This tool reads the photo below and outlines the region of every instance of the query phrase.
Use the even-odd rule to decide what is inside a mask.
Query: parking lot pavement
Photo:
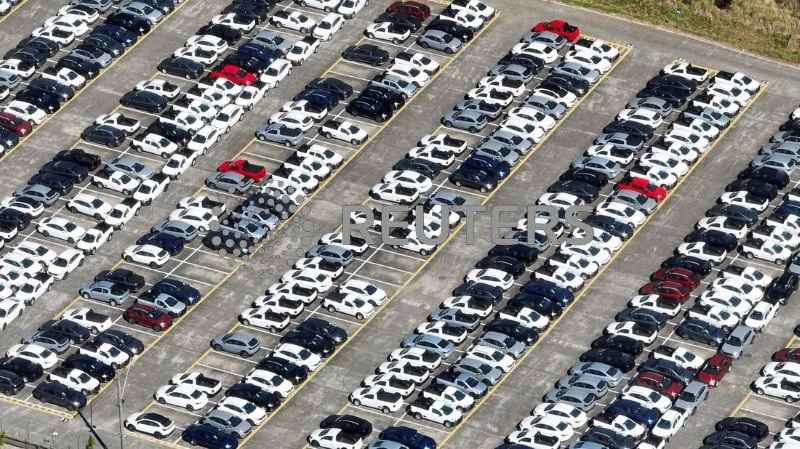
[[[30,32],[47,18],[57,12],[57,5],[61,6],[58,2],[54,2],[46,0],[22,0],[4,16],[0,17],[0,26],[4,30],[10,30],[0,34],[0,50],[3,54],[7,51],[15,47],[20,38],[27,37]],[[20,30],[20,33],[10,32],[11,30]]]

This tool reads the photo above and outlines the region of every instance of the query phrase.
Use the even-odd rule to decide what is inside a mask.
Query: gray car
[[[600,135],[594,140],[594,144],[603,145],[609,144],[614,145],[619,149],[634,152],[638,152],[644,147],[644,140],[640,137],[622,133],[606,133]]]
[[[55,190],[40,184],[34,184],[17,188],[12,196],[19,197],[25,197],[40,202],[47,206],[51,205],[57,201],[60,195]]]
[[[0,86],[4,86],[10,89],[15,89],[21,82],[21,78],[17,75],[13,73],[6,70],[0,69]]]
[[[483,334],[473,343],[476,345],[481,345],[488,346],[511,356],[517,359],[522,356],[525,351],[525,344],[507,335],[497,332],[491,331]]]
[[[104,51],[97,48],[88,49],[86,48],[75,48],[69,55],[91,62],[99,64],[102,67],[108,67],[112,61],[112,56]]]
[[[471,396],[474,398],[484,396],[488,389],[488,386],[471,375],[467,373],[458,373],[446,372],[441,375],[434,378],[434,382],[442,385],[454,387]]]
[[[185,303],[179,301],[169,294],[163,293],[159,293],[143,292],[136,301],[136,303],[151,306],[168,313],[171,317],[176,318],[184,314],[187,308]]]
[[[213,189],[239,194],[244,194],[253,186],[253,179],[234,172],[215,172],[208,176],[205,182],[206,186]]]
[[[577,63],[571,62],[560,62],[551,68],[551,73],[563,74],[585,80],[590,84],[596,83],[600,79],[601,74],[598,70],[592,69]]]
[[[800,162],[800,143],[790,142],[785,142],[783,143],[775,143],[764,145],[759,151],[759,155],[783,154],[792,157],[796,162]]]
[[[502,75],[509,79],[520,81],[526,84],[530,82],[535,75],[535,72],[528,68],[517,64],[496,64],[488,73],[489,76],[495,76]]]
[[[377,439],[372,441],[367,445],[365,449],[409,449],[404,445],[403,444],[388,440]]]
[[[301,143],[303,139],[303,134],[302,129],[290,127],[280,123],[276,123],[269,125],[262,125],[255,133],[256,138],[262,141],[268,141],[277,142],[289,147]]]
[[[599,156],[583,156],[574,160],[571,164],[571,168],[582,169],[588,169],[605,174],[610,179],[614,179],[620,174],[621,170],[620,164]]]
[[[427,30],[424,34],[417,38],[416,43],[426,49],[430,48],[450,54],[457,52],[463,44],[462,41],[442,31],[436,30]]]
[[[472,133],[477,133],[486,127],[488,120],[486,116],[478,112],[470,110],[466,110],[464,111],[451,111],[445,114],[441,120],[442,124],[448,127],[465,130],[467,130]]]
[[[691,107],[683,111],[682,116],[687,119],[700,119],[715,127],[722,129],[727,128],[730,124],[730,117],[727,116],[709,107],[707,107],[697,111]]]
[[[112,306],[116,306],[125,302],[130,296],[129,290],[112,282],[104,281],[99,281],[97,282],[90,282],[83,285],[79,290],[79,295],[86,299],[93,299],[108,303]]]
[[[654,97],[647,97],[645,98],[635,98],[626,105],[626,108],[635,109],[644,108],[653,110],[660,114],[663,118],[671,113],[673,109],[670,103],[662,99]]]
[[[503,374],[501,370],[474,358],[466,357],[456,362],[450,369],[455,373],[466,373],[489,385],[494,385],[499,381]]]
[[[471,202],[456,194],[452,192],[443,190],[439,190],[433,194],[428,198],[428,202],[432,204],[439,205],[447,207],[458,206],[469,206],[473,205]]]
[[[230,434],[239,439],[246,437],[251,431],[252,427],[250,423],[243,419],[227,411],[217,409],[213,409],[204,415],[200,420],[200,424],[207,424],[222,430]]]
[[[634,209],[649,215],[653,213],[657,206],[657,202],[653,199],[632,190],[618,190],[609,197],[609,201],[622,203]]]
[[[791,176],[796,168],[796,163],[794,157],[780,153],[772,153],[774,154],[757,156],[751,161],[750,165],[754,167],[770,167],[774,169],[782,171]]]
[[[450,357],[453,353],[455,348],[453,343],[442,338],[427,334],[413,334],[405,337],[401,342],[401,347],[406,348],[414,347],[424,349],[435,353],[444,358]]]
[[[229,225],[220,225],[220,229],[226,230],[230,232],[237,233],[250,237],[257,241],[259,241],[265,238],[268,232],[267,228],[256,221],[245,218],[234,222]]]
[[[354,259],[354,253],[350,250],[340,246],[331,244],[321,245],[313,245],[305,254],[305,257],[321,257],[326,261],[332,263],[338,263],[344,266],[348,266]]]
[[[110,161],[107,165],[111,170],[122,172],[136,179],[141,180],[150,179],[155,173],[153,170],[131,157],[123,156]]]
[[[576,388],[571,388],[566,390],[558,389],[554,389],[549,391],[542,397],[542,401],[548,403],[564,403],[572,406],[582,411],[587,412],[593,409],[598,398],[595,394]]]
[[[503,112],[503,108],[497,105],[488,104],[485,100],[479,99],[469,99],[467,100],[462,100],[454,106],[454,110],[460,111],[467,110],[475,111],[492,119],[498,118]]]
[[[523,106],[533,108],[558,120],[562,118],[566,114],[567,108],[564,104],[555,101],[546,97],[539,95],[532,95],[523,102]]]
[[[370,81],[370,85],[382,86],[392,90],[405,98],[409,98],[416,93],[417,89],[416,85],[396,75],[390,74],[383,74]]]
[[[104,12],[110,9],[113,5],[112,0],[70,0],[69,5],[79,5],[88,7],[96,10],[100,12]]]
[[[255,205],[252,205],[245,207],[240,211],[235,211],[232,213],[232,217],[253,221],[266,228],[272,230],[276,228],[280,222],[280,218],[266,210]]]
[[[457,327],[465,328],[471,332],[481,325],[481,321],[479,316],[466,313],[458,309],[437,309],[429,315],[428,321],[442,321],[450,325]]]
[[[616,386],[623,380],[623,375],[621,371],[604,363],[594,362],[582,362],[574,365],[568,370],[568,374],[588,374],[599,378],[606,381],[612,388]]]
[[[198,229],[194,226],[181,220],[160,220],[155,223],[151,229],[151,232],[162,232],[179,238],[186,242],[194,240],[198,235]]]
[[[685,387],[679,396],[674,405],[675,408],[688,411],[692,414],[694,414],[698,407],[707,399],[709,392],[708,385],[703,382],[697,381],[692,381]]]
[[[119,11],[128,13],[148,21],[152,25],[156,24],[163,18],[163,14],[161,12],[149,5],[141,2],[134,1],[121,7]]]
[[[555,388],[562,389],[576,388],[590,392],[600,397],[604,396],[607,392],[609,387],[608,382],[598,377],[587,374],[568,374],[555,383]]]
[[[541,32],[529,32],[522,37],[521,42],[528,43],[535,42],[539,42],[557,50],[561,49],[567,44],[567,39],[552,32],[546,31]]]
[[[755,337],[755,331],[751,328],[744,325],[738,325],[729,335],[721,347],[720,352],[731,356],[736,359],[740,358],[745,350],[751,345]]]
[[[58,354],[62,354],[68,350],[70,346],[70,341],[68,338],[50,331],[32,331],[25,334],[20,341],[23,344],[32,344],[34,343]]]
[[[278,51],[284,55],[293,47],[293,43],[278,35],[272,31],[264,30],[259,32],[252,38],[251,42],[262,45],[272,50]]]
[[[519,162],[521,155],[517,152],[509,148],[504,144],[496,140],[489,140],[482,143],[477,147],[475,148],[474,155],[482,155],[505,162],[512,166]]]
[[[261,347],[260,342],[255,338],[246,334],[245,333],[225,333],[219,334],[212,339],[210,343],[211,347],[215,350],[238,354],[242,357],[249,357],[257,354]]]

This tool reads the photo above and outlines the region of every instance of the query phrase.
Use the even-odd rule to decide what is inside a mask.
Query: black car
[[[765,293],[765,300],[774,304],[776,303],[785,304],[790,295],[797,290],[800,277],[796,274],[789,272],[785,272],[772,280]]]
[[[517,260],[527,265],[534,263],[538,259],[539,251],[531,246],[518,243],[510,245],[498,245],[489,250],[489,256],[506,256]]]
[[[445,19],[435,19],[426,27],[426,31],[434,30],[443,32],[463,42],[467,42],[473,39],[474,35],[473,31],[457,22]]]
[[[36,386],[32,392],[32,396],[43,403],[50,403],[65,408],[70,411],[75,411],[85,406],[87,402],[86,396],[81,392],[56,382],[45,382]]]
[[[395,170],[411,170],[426,176],[432,179],[436,177],[441,171],[441,167],[439,164],[420,158],[404,158],[395,163],[392,169]]]
[[[122,27],[115,25],[102,25],[94,28],[90,36],[93,35],[101,35],[110,37],[127,47],[134,45],[138,40],[137,35]]]
[[[121,105],[131,108],[141,110],[152,113],[159,113],[167,107],[167,100],[163,96],[147,91],[130,91],[123,95],[119,101]]]
[[[715,430],[720,431],[734,431],[743,433],[755,438],[760,441],[767,437],[769,434],[769,427],[764,423],[755,419],[747,417],[728,417],[721,420],[715,424]]]
[[[623,133],[641,137],[646,140],[648,140],[653,137],[654,129],[647,125],[638,122],[627,120],[616,120],[604,127],[602,132],[607,133]]]
[[[53,161],[63,161],[70,162],[81,165],[92,171],[99,167],[101,162],[101,158],[95,154],[89,153],[82,149],[76,148],[77,149],[59,151],[53,159]]]
[[[536,73],[537,73],[543,68],[545,64],[543,60],[532,55],[526,54],[518,54],[516,55],[509,53],[498,61],[498,64],[505,65],[515,64],[529,69]]]
[[[72,179],[62,175],[51,173],[37,173],[28,180],[28,185],[41,184],[54,190],[63,196],[71,192],[74,187],[74,183]]]
[[[615,321],[621,322],[626,321],[631,321],[641,323],[659,329],[663,328],[669,318],[669,316],[663,313],[647,308],[627,308],[619,312],[615,317]]]
[[[114,329],[108,329],[99,333],[93,340],[97,342],[108,343],[116,347],[130,356],[133,356],[141,353],[144,349],[144,345],[142,341],[124,332]]]
[[[102,383],[115,379],[115,371],[111,366],[100,361],[90,356],[81,354],[74,354],[69,356],[63,361],[61,366],[67,369],[80,369],[96,379]]]
[[[347,332],[342,328],[322,319],[310,317],[300,324],[296,329],[312,332],[332,341],[336,346],[345,342],[348,337]]]
[[[602,335],[595,339],[591,344],[591,349],[612,349],[630,354],[635,357],[642,353],[645,345],[642,342],[626,336],[618,335],[614,336],[606,335]]]
[[[617,220],[612,217],[603,215],[592,214],[582,221],[594,228],[598,228],[610,233],[611,234],[625,240],[629,239],[633,234],[634,230],[632,226],[626,223]]]
[[[340,429],[345,432],[356,435],[363,440],[370,435],[373,429],[370,422],[356,416],[345,414],[347,415],[330,415],[320,422],[319,428],[328,429],[333,428]]]
[[[635,367],[635,356],[620,350],[608,348],[600,348],[596,349],[590,349],[580,355],[579,360],[581,362],[599,362],[613,367],[623,372],[627,372],[631,370]]]
[[[278,393],[266,391],[255,385],[243,383],[238,383],[231,386],[225,393],[225,397],[237,397],[248,401],[259,407],[265,408],[267,411],[272,412],[280,405],[281,397]]]
[[[342,57],[347,60],[360,62],[372,65],[373,66],[379,66],[387,62],[390,57],[389,52],[373,44],[363,44],[359,45],[354,45],[349,47],[342,52]]]
[[[281,53],[275,50],[270,49],[266,46],[254,43],[248,43],[238,48],[236,53],[250,57],[255,58],[268,64],[270,64],[281,57]]]
[[[389,22],[396,25],[410,30],[413,32],[418,30],[422,26],[422,21],[418,18],[402,12],[388,12],[388,11],[379,15],[373,22],[378,23]]]
[[[640,372],[652,372],[663,376],[684,386],[684,387],[694,379],[695,375],[692,371],[678,365],[674,362],[669,360],[652,358],[648,358],[645,362],[641,363],[637,369]]]
[[[0,370],[0,391],[7,396],[12,396],[20,392],[24,388],[25,384],[24,378],[10,371],[4,370]]]
[[[113,148],[117,147],[125,141],[126,135],[123,131],[115,127],[107,125],[99,125],[93,124],[83,130],[81,134],[81,139],[90,142],[101,144]]]
[[[516,321],[508,319],[496,318],[484,326],[484,332],[498,332],[511,337],[527,345],[530,345],[536,342],[539,338],[539,334],[533,329],[523,325]]]
[[[163,14],[166,15],[175,9],[175,2],[172,0],[139,0],[139,1],[148,5],[156,9]]]
[[[88,169],[81,165],[66,161],[51,161],[42,166],[39,171],[41,173],[53,173],[69,177],[77,183],[83,182],[88,176]]]
[[[715,247],[723,249],[730,252],[738,246],[738,241],[734,235],[717,230],[695,230],[684,237],[684,242],[704,242]]]
[[[380,100],[359,96],[348,104],[345,109],[347,113],[355,117],[365,117],[380,123],[385,122],[393,116],[393,112],[391,108]]]
[[[46,56],[47,58],[51,57],[57,53],[60,47],[55,41],[41,37],[31,37],[20,40],[16,46],[17,49],[27,48],[31,48]]]
[[[774,185],[779,189],[783,189],[789,184],[790,180],[789,176],[783,171],[769,167],[748,167],[740,172],[737,176],[737,179],[742,180],[749,179],[753,179],[766,182]]]
[[[597,187],[580,181],[572,180],[568,180],[564,181],[558,181],[550,185],[547,190],[548,193],[568,193],[576,196],[587,202],[591,203],[597,199],[599,195]]]
[[[353,92],[352,86],[336,78],[330,77],[325,78],[317,78],[306,84],[305,89],[310,90],[321,89],[329,92],[339,101],[347,99]]]
[[[23,212],[16,209],[4,208],[0,210],[0,223],[5,227],[11,227],[21,231],[27,228],[30,224],[32,217],[29,213]]]
[[[470,296],[479,298],[490,301],[494,304],[497,304],[502,298],[502,294],[503,290],[501,288],[481,283],[463,283],[456,287],[452,292],[452,296]]]
[[[462,165],[453,172],[449,177],[449,181],[459,187],[463,186],[483,192],[488,192],[494,190],[497,186],[499,180],[492,174],[476,169],[470,167],[466,167]]]
[[[146,132],[149,133],[154,133],[166,138],[180,147],[185,147],[192,140],[192,134],[176,125],[156,120],[152,124],[147,127]]]
[[[507,273],[515,277],[519,277],[525,271],[526,265],[522,262],[512,257],[506,256],[486,256],[475,264],[475,268],[484,269],[492,268],[493,269],[498,269]]]
[[[46,92],[33,89],[26,89],[16,94],[15,99],[16,100],[30,103],[50,114],[57,112],[60,108],[59,97]]]
[[[295,364],[288,360],[281,357],[273,356],[269,356],[259,361],[256,369],[263,369],[271,371],[290,381],[294,385],[298,385],[306,381],[308,373],[304,367]]]
[[[691,318],[687,318],[678,325],[675,329],[675,333],[682,338],[704,343],[714,347],[719,346],[725,340],[727,333],[723,329],[705,321]]]
[[[211,24],[201,27],[198,31],[198,35],[211,35],[219,38],[225,41],[229,45],[233,45],[241,39],[244,35],[242,31],[220,24]]]
[[[171,57],[161,61],[156,68],[162,73],[163,73],[186,78],[187,79],[196,79],[202,75],[204,71],[204,66],[200,63],[184,57]]]
[[[655,97],[668,102],[673,107],[680,107],[686,100],[687,95],[685,91],[668,86],[650,86],[643,89],[637,93],[637,97],[640,98]]]
[[[744,191],[750,194],[772,200],[776,198],[778,194],[778,189],[774,184],[756,179],[737,179],[730,183],[725,188],[725,192],[731,192]]]
[[[589,89],[589,84],[586,80],[563,74],[551,73],[539,85],[540,88],[549,88],[553,86],[562,88],[580,97],[586,94]]]
[[[262,23],[267,17],[271,8],[274,4],[270,6],[264,6],[255,4],[235,3],[229,5],[222,10],[222,14],[234,13],[238,16],[254,21],[258,24]]]
[[[113,57],[121,55],[125,50],[125,46],[112,38],[107,36],[94,34],[96,35],[91,35],[85,39],[81,46],[87,46],[87,47],[101,50],[109,54]]]
[[[97,76],[102,68],[98,63],[71,55],[67,55],[59,59],[55,67],[56,69],[67,68],[79,74],[87,79],[91,79]]]
[[[629,436],[624,436],[610,429],[602,427],[593,427],[580,437],[580,441],[595,443],[604,447],[618,449],[633,449],[636,444],[635,440]]]
[[[661,268],[684,268],[694,272],[702,276],[706,276],[711,272],[712,268],[711,264],[708,261],[691,256],[672,256],[661,263]]]
[[[148,21],[138,16],[129,13],[121,12],[117,12],[108,16],[105,21],[105,24],[119,26],[139,36],[141,36],[147,33],[151,30],[151,26]]]
[[[252,4],[271,8],[276,4],[276,0],[233,0],[232,4]]]
[[[11,372],[23,378],[26,382],[30,382],[39,379],[44,373],[42,366],[26,359],[19,357],[4,357],[0,359],[0,370]]]
[[[397,110],[404,106],[405,102],[403,96],[386,87],[377,85],[370,85],[358,95],[360,97],[369,98],[373,98],[378,100],[389,106],[393,110]]]
[[[233,65],[257,76],[267,70],[269,63],[252,56],[242,53],[233,53],[225,57],[220,66],[229,65]]]
[[[47,59],[48,55],[34,48],[28,47],[24,47],[22,48],[16,48],[11,50],[5,54],[4,59],[16,59],[30,64],[37,68],[39,68]]]
[[[744,433],[736,431],[717,431],[707,436],[703,439],[703,443],[707,445],[716,445],[716,447],[727,447],[739,449],[753,449],[757,448],[759,439]]]
[[[326,357],[332,354],[336,350],[334,343],[330,340],[315,333],[303,330],[295,330],[283,336],[280,340],[281,343],[292,343],[301,346],[322,357]]]
[[[693,93],[697,90],[697,82],[688,78],[676,75],[660,75],[648,80],[646,85],[649,87],[659,87],[663,86],[685,92],[685,96],[691,95]]]
[[[706,211],[706,217],[716,217],[720,216],[725,217],[746,223],[746,224],[751,226],[758,221],[758,215],[751,209],[741,206],[733,204],[717,204]]]
[[[800,119],[796,118],[794,119],[790,119],[780,125],[779,130],[780,131],[800,131]]]
[[[90,330],[81,325],[69,320],[62,319],[60,320],[51,320],[44,323],[37,329],[40,331],[51,331],[69,338],[72,344],[81,344],[88,340],[91,334]]]
[[[570,168],[564,172],[559,177],[560,181],[576,181],[588,184],[599,189],[603,188],[607,184],[609,180],[606,174],[587,168]]]
[[[112,282],[129,290],[134,293],[139,291],[145,285],[145,278],[130,270],[118,268],[111,271],[105,270],[96,275],[94,279],[95,282],[104,281]]]

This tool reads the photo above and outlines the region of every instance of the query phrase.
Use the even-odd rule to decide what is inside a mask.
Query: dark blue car
[[[656,409],[651,409],[644,406],[640,403],[631,400],[619,399],[609,404],[603,412],[606,418],[612,419],[620,414],[647,427],[652,427],[660,417],[660,412]]]
[[[107,36],[121,43],[127,47],[129,47],[136,43],[138,38],[134,33],[116,25],[101,25],[94,28],[92,34]]]
[[[488,156],[482,155],[472,155],[463,162],[462,166],[489,173],[500,179],[505,178],[509,173],[511,168],[509,162],[494,159]]]
[[[184,246],[181,239],[172,235],[160,232],[152,232],[139,238],[136,243],[139,245],[143,245],[148,244],[156,246],[168,252],[172,256],[174,256],[181,252]]]
[[[790,215],[800,216],[800,202],[798,202],[787,200],[783,200],[779,205],[774,213],[779,217],[785,218]]]
[[[237,53],[242,55],[249,56],[267,63],[271,63],[280,57],[281,57],[281,53],[258,44],[252,43],[248,43],[238,49]]]
[[[322,89],[315,89],[311,90],[307,89],[301,92],[294,97],[294,101],[305,100],[312,104],[320,107],[324,107],[330,111],[335,108],[338,103],[338,101],[332,93]]]
[[[230,434],[208,424],[199,425],[195,424],[188,427],[182,433],[182,439],[192,445],[212,449],[234,449],[238,447],[238,440]]]
[[[153,285],[153,286],[150,290],[152,293],[157,294],[162,293],[167,294],[188,305],[194,305],[200,298],[200,292],[186,283],[170,278],[165,278]]]
[[[574,296],[573,292],[559,286],[552,282],[544,280],[532,280],[525,283],[520,291],[536,294],[557,302],[564,307],[570,304],[574,300]]]
[[[431,438],[412,428],[404,426],[391,426],[382,431],[379,436],[380,439],[393,441],[404,445],[411,449],[437,449],[437,443]]]

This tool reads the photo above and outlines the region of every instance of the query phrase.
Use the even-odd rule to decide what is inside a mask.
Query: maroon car
[[[721,379],[728,373],[732,365],[733,360],[730,356],[723,354],[715,354],[707,360],[697,376],[698,380],[707,384],[711,387],[716,387]]]
[[[123,317],[128,323],[137,324],[151,328],[158,332],[165,330],[172,324],[172,317],[167,313],[148,305],[138,304],[133,304],[124,312]]]
[[[800,363],[800,348],[786,348],[780,350],[773,354],[772,360],[778,362],[787,362]]]
[[[0,127],[22,136],[29,134],[32,130],[31,124],[27,121],[10,113],[0,112]]]
[[[698,287],[702,278],[701,276],[688,269],[682,268],[662,268],[651,274],[650,279],[652,281],[672,281],[684,285],[692,290]]]
[[[683,303],[687,300],[691,292],[689,288],[677,282],[671,281],[659,281],[657,282],[650,282],[641,287],[639,293],[645,295],[653,294],[658,295],[666,299],[676,301]]]
[[[401,12],[423,20],[427,19],[431,13],[430,9],[427,5],[414,1],[408,0],[410,1],[398,1],[393,3],[388,7],[387,11],[392,12]]]
[[[633,379],[632,384],[650,389],[669,397],[674,401],[679,396],[683,389],[682,385],[669,379],[662,375],[650,372],[642,372]]]

